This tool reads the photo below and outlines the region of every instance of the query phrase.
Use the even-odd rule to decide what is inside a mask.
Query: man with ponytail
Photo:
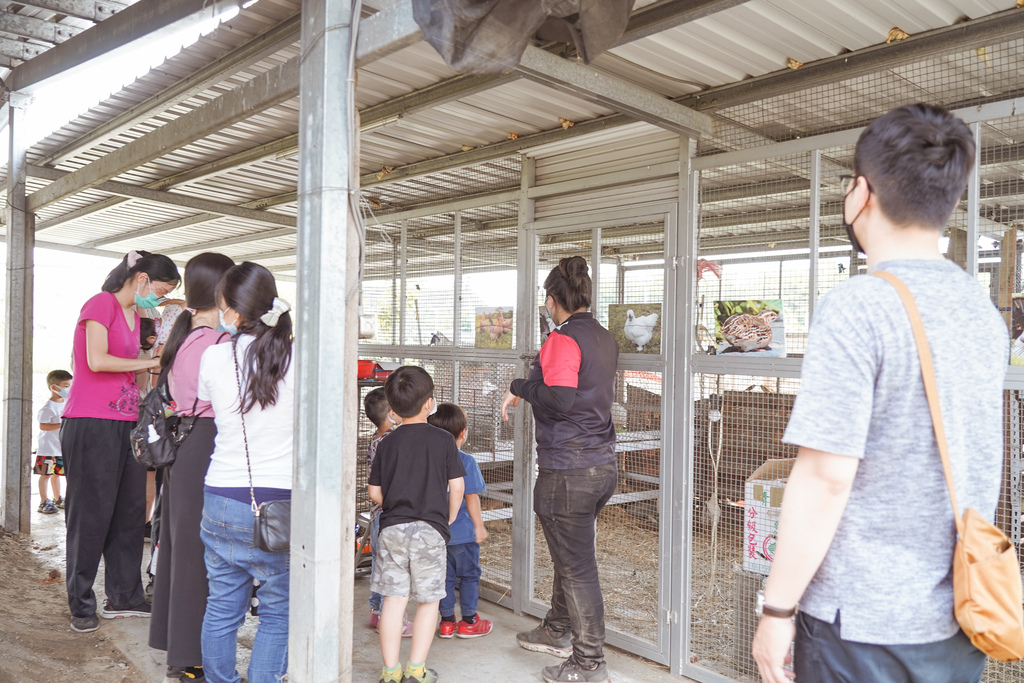
[[[99,293],[84,303],[74,334],[73,354],[75,378],[64,409],[60,438],[67,483],[65,510],[67,531],[66,556],[66,583],[73,631],[86,632],[98,629],[97,603],[93,585],[101,557],[104,561],[106,602],[99,615],[109,619],[150,615],[142,584],[141,569],[144,540],[146,470],[131,457],[129,435],[137,419],[139,396],[135,372],[158,367],[159,359],[140,359],[140,318],[135,308],[156,306],[176,286],[180,278],[176,265],[166,256],[133,250],[110,272]]]
[[[797,681],[972,683],[980,681],[986,659],[962,631],[954,617],[952,569],[956,530],[910,319],[896,287],[879,277],[855,277],[839,285],[821,300],[812,322],[801,372],[801,385],[783,441],[800,448],[783,497],[773,567],[765,585],[753,651],[762,677],[770,683],[787,683],[794,673],[785,669],[795,637],[793,661]],[[907,286],[919,310],[932,356],[958,502],[992,519],[999,499],[1003,452],[1003,383],[1008,362],[1009,340],[1006,326],[983,286],[940,252],[939,239],[966,186],[977,143],[964,123],[940,108],[921,104],[900,107],[871,122],[862,132],[853,157],[853,175],[842,178],[843,214],[852,247],[867,254],[868,271],[893,274]]]
[[[502,403],[502,416],[508,420],[508,407],[520,397],[531,403],[536,429],[538,475],[534,492],[534,509],[544,530],[555,571],[550,610],[536,629],[516,635],[518,644],[525,649],[567,658],[561,665],[545,667],[542,673],[546,683],[574,681],[607,683],[610,679],[602,651],[605,637],[604,608],[596,556],[596,517],[617,488],[615,429],[611,415],[618,350],[614,337],[589,312],[593,284],[583,257],[563,258],[545,279],[545,307],[556,325],[534,361],[528,379],[514,379]]]

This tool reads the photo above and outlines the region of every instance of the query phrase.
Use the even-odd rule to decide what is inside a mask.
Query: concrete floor
[[[525,651],[516,644],[515,633],[536,627],[537,618],[516,615],[503,607],[481,600],[480,614],[494,623],[494,630],[486,637],[470,640],[434,640],[427,665],[439,672],[441,680],[451,683],[482,680],[494,683],[512,683],[542,681],[541,668],[561,661],[552,656]],[[163,652],[148,647],[149,620],[145,618],[110,620],[101,620],[100,628],[116,647],[147,676],[147,683],[164,683],[165,660]],[[378,635],[367,625],[369,576],[361,573],[354,581],[356,611],[353,617],[353,682],[372,683],[378,681],[381,665]],[[671,675],[667,668],[608,646],[605,654],[614,683],[676,683],[689,680]],[[64,550],[64,515],[41,515],[34,512],[38,500],[33,500],[32,537],[43,550],[37,552],[47,565],[63,566]],[[257,618],[248,617],[239,634],[238,669],[244,675],[257,623]],[[102,565],[95,586],[99,602],[104,599]],[[408,656],[409,640],[403,642],[403,661]],[[147,541],[144,561],[149,561],[149,546]]]

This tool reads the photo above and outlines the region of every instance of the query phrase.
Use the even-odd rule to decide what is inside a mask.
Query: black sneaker
[[[185,667],[182,671],[178,679],[177,679],[179,683],[200,683],[206,681],[202,665]]]
[[[577,663],[574,657],[571,657],[560,665],[545,667],[542,673],[545,683],[611,683],[606,663],[602,661],[595,669],[587,670]]]
[[[542,624],[530,631],[517,634],[516,639],[519,645],[526,650],[550,654],[562,658],[567,658],[573,653],[570,634],[565,634],[559,637],[551,633],[549,629]]]
[[[99,621],[95,614],[83,617],[72,617],[70,623],[72,630],[81,633],[96,631],[99,625]]]
[[[423,678],[409,675],[403,675],[402,683],[436,683],[440,680],[437,672],[431,669],[426,668]]]
[[[151,617],[151,605],[146,601],[135,607],[120,609],[115,609],[110,606],[109,602],[105,602],[99,615],[106,619],[112,619],[136,617]]]

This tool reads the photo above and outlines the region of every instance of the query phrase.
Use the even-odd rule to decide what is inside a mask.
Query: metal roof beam
[[[224,214],[214,213],[203,213],[128,232],[110,236],[81,245],[91,247],[98,247],[129,240],[133,240],[212,221],[222,218]],[[296,201],[297,193],[291,192],[255,200],[237,205],[241,208],[260,210],[268,207],[291,203]],[[267,214],[277,216],[281,214]]]
[[[186,253],[197,251],[208,251],[234,245],[286,236],[293,236],[297,231],[293,228],[281,228],[221,239],[194,245],[187,245],[162,249],[160,252],[168,255]]]
[[[94,161],[39,190],[29,196],[29,210],[34,212],[81,191],[95,187],[102,182],[223,129],[293,97],[298,92],[299,58],[294,58],[279,66],[257,76],[250,81]]]
[[[0,31],[23,37],[30,38],[54,44],[62,43],[83,32],[85,29],[74,26],[60,24],[32,17],[6,12],[0,12]]]
[[[165,204],[225,216],[231,216],[260,222],[295,227],[295,217],[261,211],[239,206],[231,205],[182,194],[150,189],[145,187],[116,181],[104,181],[91,186],[96,190],[153,203]],[[29,166],[29,176],[52,181],[51,185],[75,174],[47,167]]]
[[[241,69],[258,62],[278,52],[299,39],[300,20],[297,14],[272,27],[204,67],[116,116],[37,161],[37,165],[54,165],[59,164],[102,141],[120,134],[164,111],[210,88]]]
[[[1018,37],[1024,29],[1024,13],[1017,9],[1011,9],[950,26],[921,33],[891,44],[882,43],[859,50],[805,64],[796,70],[784,69],[760,76],[676,98],[676,102],[699,111],[716,111],[729,107],[752,102],[907,65],[933,57],[990,45]]]
[[[643,8],[633,13],[630,18],[623,36],[617,45],[621,45],[654,35],[733,7],[743,4],[749,0],[667,0]]]
[[[47,47],[42,46],[20,41],[6,38],[0,38],[0,55],[2,55],[17,60],[26,61],[38,56],[47,50]]]
[[[18,4],[40,9],[48,10],[68,16],[100,23],[118,12],[129,6],[120,2],[114,2],[107,0],[17,0]]]
[[[596,70],[582,64],[570,61],[531,45],[524,52],[517,70],[530,79],[556,89],[599,104],[678,134],[694,138],[705,136],[713,130],[710,117],[679,105],[661,95],[625,80]]]
[[[82,32],[36,58],[14,69],[6,81],[12,91],[30,92],[57,76],[70,76],[98,58],[116,60],[140,42],[171,34],[221,15],[226,9],[239,7],[236,0],[141,0],[110,17],[87,31]]]

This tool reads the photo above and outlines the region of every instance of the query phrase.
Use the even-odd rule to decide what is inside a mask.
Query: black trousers
[[[66,472],[65,514],[67,531],[66,550],[66,580],[69,606],[72,616],[81,617],[95,614],[97,607],[93,586],[101,557],[105,564],[105,589],[109,605],[116,610],[134,607],[145,601],[141,575],[144,542],[146,469],[134,461],[130,452],[129,435],[134,422],[93,418],[63,418],[60,437]]]
[[[159,550],[155,569],[154,590],[149,636],[149,647],[167,651],[167,666],[186,667],[202,663],[201,633],[208,595],[207,573],[204,557],[205,549],[200,534],[204,497],[204,481],[214,447],[216,428],[213,418],[198,418],[188,436],[178,448],[176,459],[172,466],[165,468],[161,498]]]
[[[614,492],[617,482],[617,469],[614,463],[590,468],[567,470],[540,469],[534,489],[534,508],[543,528],[554,567],[554,575],[551,604],[543,624],[554,634],[571,633],[575,660],[585,667],[590,668],[603,661],[603,646],[605,637],[604,604],[599,580],[596,556],[596,517]]]
[[[962,630],[948,639],[932,643],[909,645],[876,645],[847,641],[840,639],[840,616],[837,612],[834,624],[801,613],[797,615],[794,651],[794,667],[797,681],[820,683],[979,683],[987,660],[985,655],[974,647]]]

